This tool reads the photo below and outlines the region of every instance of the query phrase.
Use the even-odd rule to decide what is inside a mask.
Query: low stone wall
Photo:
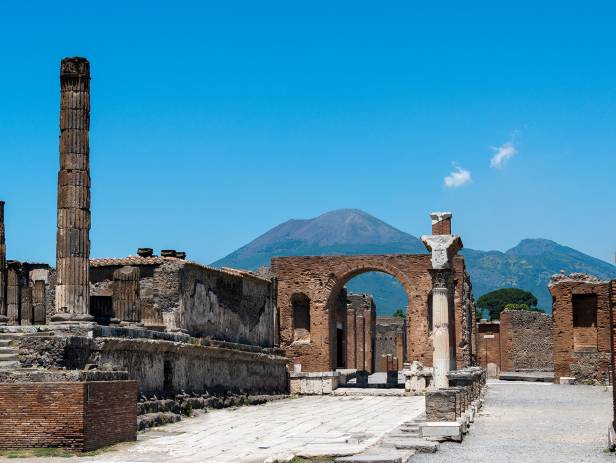
[[[334,390],[338,388],[340,376],[339,372],[334,371],[330,372],[294,372],[290,373],[290,391],[292,394],[307,395],[316,395],[331,394]]]
[[[130,379],[138,381],[140,393],[148,395],[173,396],[183,391],[194,393],[221,393],[230,392],[256,394],[288,394],[288,374],[286,368],[287,360],[279,350],[199,340],[192,338],[185,342],[175,342],[163,340],[51,335],[39,335],[22,336],[19,341],[19,359],[23,366],[81,370],[89,363],[110,369],[127,371]]]
[[[137,385],[135,381],[105,381],[101,382],[46,382],[6,383],[0,384],[0,408],[2,416],[0,420],[0,449],[8,449],[44,447],[57,447],[85,451],[92,450],[120,442],[136,440],[137,394]]]
[[[543,313],[520,310],[513,311],[502,311],[500,318],[500,343],[501,371],[554,371],[552,324],[552,316]]]
[[[426,392],[426,418],[428,422],[454,422],[461,417],[472,404],[481,397],[486,381],[486,370],[476,367],[470,367],[466,369],[453,371],[448,374],[450,387],[441,389],[432,390]]]

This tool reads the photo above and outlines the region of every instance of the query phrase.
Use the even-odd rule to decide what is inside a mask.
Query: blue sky
[[[7,243],[9,258],[54,262],[56,179],[58,163],[59,62],[63,56],[83,55],[91,59],[92,81],[91,172],[93,183],[92,256],[123,256],[140,246],[185,249],[193,259],[211,263],[286,219],[311,217],[335,208],[358,207],[415,236],[429,231],[428,211],[453,210],[455,230],[469,248],[505,250],[526,237],[546,237],[611,262],[616,245],[616,195],[613,185],[616,148],[616,5],[612,2],[528,2],[452,4],[429,7],[426,2],[319,2],[174,2],[165,8],[153,2],[83,2],[59,3],[23,1],[4,5],[0,18],[0,198],[7,201]],[[500,168],[490,166],[498,151],[506,159]],[[446,187],[444,178],[453,172],[459,174]]]

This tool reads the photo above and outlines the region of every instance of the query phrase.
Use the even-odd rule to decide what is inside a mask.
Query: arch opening
[[[332,365],[336,367],[366,371],[373,376],[370,380],[378,382],[385,381],[387,371],[400,371],[406,359],[407,345],[407,310],[410,294],[400,279],[391,272],[364,268],[351,271],[333,286],[328,307],[330,318],[330,337],[336,341],[330,343]]]

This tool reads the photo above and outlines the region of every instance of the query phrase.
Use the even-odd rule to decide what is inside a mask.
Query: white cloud
[[[444,185],[448,188],[455,188],[463,186],[471,181],[471,175],[470,171],[466,170],[459,166],[453,165],[455,170],[448,175],[444,179]]]
[[[492,168],[503,168],[506,162],[510,159],[515,156],[518,152],[514,144],[514,140],[513,139],[497,147],[491,147],[496,152],[491,159],[490,164]]]

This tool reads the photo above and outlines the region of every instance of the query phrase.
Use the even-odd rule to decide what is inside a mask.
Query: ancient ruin
[[[90,244],[89,234],[90,228],[90,166],[89,155],[90,99],[90,64],[85,58],[66,58],[61,62],[60,83],[61,87],[60,110],[60,170],[58,176],[58,221],[56,255],[56,263],[57,275],[55,301],[56,311],[51,321],[92,321],[93,317],[89,313],[89,266]]]
[[[280,341],[292,363],[301,366],[301,371],[331,371],[345,366],[338,363],[338,349],[344,342],[337,341],[338,336],[348,336],[350,322],[336,318],[335,302],[347,281],[360,274],[371,271],[379,271],[393,276],[399,280],[407,293],[409,304],[406,322],[408,340],[406,358],[421,361],[424,365],[433,366],[433,339],[440,339],[438,354],[441,362],[445,360],[442,370],[444,374],[451,369],[470,365],[472,356],[472,328],[474,324],[474,310],[468,275],[465,270],[464,258],[454,255],[461,245],[459,238],[452,235],[435,235],[424,238],[433,251],[433,255],[394,255],[283,257],[272,259],[272,268],[278,280],[277,302],[280,315]],[[306,333],[303,339],[298,339],[296,334],[298,320],[310,320],[309,325],[301,327]],[[443,226],[439,221],[432,232],[441,231]],[[435,304],[441,314],[438,318],[433,316]],[[342,322],[342,332],[336,330],[337,322]],[[300,316],[301,312],[308,313],[310,317]],[[448,323],[450,310],[452,322]],[[451,221],[450,214],[444,221]]]

